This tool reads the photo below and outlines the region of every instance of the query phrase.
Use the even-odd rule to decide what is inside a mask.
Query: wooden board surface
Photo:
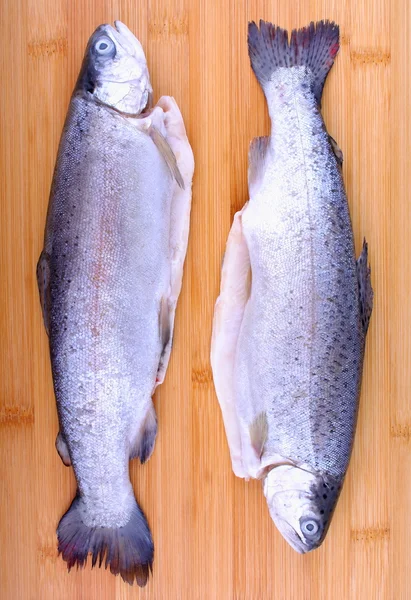
[[[411,599],[411,400],[411,318],[410,99],[410,5],[408,0],[345,0],[248,1],[192,0],[1,0],[1,74],[1,279],[0,537],[1,599],[6,600],[95,600],[140,598],[163,600],[264,599]],[[190,240],[181,300],[178,307],[174,349],[166,381],[155,397],[160,427],[155,453],[147,465],[131,464],[131,478],[151,525],[156,546],[154,576],[144,590],[130,587],[101,569],[67,572],[63,561],[57,557],[55,528],[75,493],[74,473],[63,466],[53,446],[58,426],[51,381],[46,334],[43,329],[34,271],[41,248],[50,182],[62,125],[87,39],[98,24],[120,18],[136,33],[146,50],[155,95],[172,94],[183,112],[196,160]],[[364,235],[368,238],[376,303],[369,332],[356,444],[346,482],[327,540],[319,550],[301,557],[288,547],[271,522],[260,484],[236,479],[231,470],[221,415],[214,392],[209,361],[209,348],[213,307],[218,291],[221,259],[232,216],[247,198],[247,148],[252,137],[267,134],[269,124],[264,99],[250,68],[246,48],[246,21],[262,18],[289,28],[322,18],[336,19],[342,30],[342,48],[326,86],[323,104],[327,127],[345,152],[344,173],[358,251]]]

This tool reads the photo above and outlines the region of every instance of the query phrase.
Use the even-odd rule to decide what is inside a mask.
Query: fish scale
[[[128,468],[117,448],[108,446],[99,437],[88,439],[88,423],[103,415],[97,410],[99,401],[105,402],[104,429],[122,445],[136,426],[136,405],[144,413],[151,404],[151,393],[163,345],[158,332],[158,305],[167,284],[168,269],[161,257],[168,252],[168,234],[165,221],[158,217],[163,213],[169,213],[172,193],[171,178],[163,161],[159,163],[158,151],[149,137],[132,126],[124,126],[124,118],[114,112],[101,118],[102,109],[79,97],[73,99],[67,132],[63,142],[54,193],[55,197],[47,229],[59,232],[46,240],[45,249],[50,255],[52,275],[50,285],[53,303],[50,315],[50,343],[56,356],[53,367],[60,418],[66,437],[70,435],[68,429],[73,426],[78,432],[78,423],[70,420],[70,408],[76,403],[87,404],[88,418],[80,424],[83,430],[82,443],[73,444],[71,452],[73,463],[79,471],[93,440],[98,444],[100,460],[112,471],[113,491],[117,480],[128,479]],[[88,121],[81,138],[70,125],[79,115]],[[164,183],[160,191],[150,186],[152,169],[157,169]],[[143,348],[135,341],[141,339],[145,328],[153,330],[157,334],[146,338]],[[68,198],[74,198],[77,208],[67,216]],[[77,190],[88,190],[88,199],[83,203]],[[72,156],[78,157],[79,167],[73,174]],[[144,202],[136,200],[140,189],[145,189]],[[62,314],[68,315],[64,328],[60,326]],[[77,246],[66,245],[66,239],[76,240]],[[135,170],[134,164],[144,163],[145,169]],[[153,243],[144,249],[147,234]],[[120,416],[124,422],[122,430],[117,426]],[[88,165],[87,172],[82,167],[85,160]],[[92,376],[84,377],[88,370]],[[100,509],[105,515],[106,506]]]
[[[238,342],[236,371],[235,375],[239,416],[247,423],[263,410],[268,412],[270,426],[264,451],[266,455],[275,452],[326,471],[340,478],[347,468],[357,403],[346,404],[345,397],[355,398],[361,369],[363,334],[361,330],[356,265],[352,232],[343,182],[323,126],[323,122],[309,86],[302,85],[306,80],[306,68],[297,69],[278,69],[266,90],[270,115],[276,120],[272,138],[273,157],[256,196],[252,197],[243,217],[243,229],[250,253],[253,284]],[[348,354],[341,356],[342,346],[349,347],[353,356],[351,364]],[[348,377],[335,378],[338,369],[347,371]],[[256,387],[250,394],[246,382],[251,380]],[[262,356],[268,356],[269,371],[265,367]],[[291,149],[284,141],[294,139]],[[327,382],[327,374],[333,377],[333,383]],[[295,436],[288,435],[294,430]]]
[[[130,584],[145,585],[153,564],[154,546],[147,520],[136,500],[129,476],[129,459],[137,457],[144,463],[153,452],[157,429],[157,421],[152,399],[155,387],[163,381],[170,356],[176,306],[180,290],[188,237],[192,179],[194,164],[181,113],[172,97],[162,97],[155,107],[151,107],[152,90],[143,49],[138,41],[123,23],[115,22],[115,28],[103,24],[91,35],[69,108],[59,148],[50,196],[43,251],[39,260],[37,272],[44,322],[49,335],[51,363],[60,428],[55,445],[65,465],[72,464],[78,485],[76,496],[57,528],[58,548],[69,568],[84,565],[91,553],[93,566],[99,561]]]
[[[287,32],[261,20],[260,26],[250,23],[248,41],[251,64],[266,97],[272,128],[270,136],[253,140],[249,154],[249,201],[236,216],[228,239],[219,298],[215,310],[211,358],[216,391],[222,410],[234,471],[240,477],[261,479],[271,515],[279,530],[294,549],[303,553],[318,547],[325,538],[347,469],[354,437],[366,335],[372,304],[372,292],[365,244],[360,261],[356,261],[352,229],[340,166],[342,153],[327,133],[320,111],[322,89],[338,49],[339,28],[333,23],[321,22],[291,33],[290,43]]]

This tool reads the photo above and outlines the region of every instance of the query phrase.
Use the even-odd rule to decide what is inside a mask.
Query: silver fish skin
[[[222,409],[234,470],[238,476],[261,478],[271,516],[282,534],[296,551],[303,553],[318,547],[324,540],[349,462],[355,430],[366,334],[372,307],[372,292],[365,243],[360,259],[356,262],[352,228],[340,166],[341,153],[327,133],[320,111],[321,96],[324,82],[338,49],[339,29],[334,23],[324,22],[293,32],[289,43],[287,31],[261,21],[260,26],[250,23],[248,40],[251,65],[264,91],[272,124],[271,136],[252,141],[249,159],[249,202],[236,216],[228,241],[222,277],[221,292],[216,306],[211,356],[216,390]]]
[[[170,354],[176,304],[180,290],[187,243],[194,162],[179,109],[172,98],[163,97],[154,109],[150,109],[151,87],[144,53],[138,41],[123,23],[117,22],[115,28],[105,25],[98,28],[90,38],[81,72],[71,100],[60,144],[51,191],[43,251],[38,264],[38,279],[45,323],[49,336],[52,371],[60,425],[56,446],[65,464],[72,464],[78,484],[77,496],[58,526],[59,551],[70,567],[85,564],[89,552],[94,566],[98,558],[129,583],[145,584],[152,566],[154,547],[147,521],[135,498],[129,475],[129,459],[137,456],[144,463],[153,451],[157,429],[157,422],[152,397],[155,388],[164,378]]]

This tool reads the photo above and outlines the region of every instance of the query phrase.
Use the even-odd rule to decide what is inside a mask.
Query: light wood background
[[[411,303],[410,115],[411,83],[410,3],[406,0],[282,0],[100,0],[1,0],[1,161],[1,267],[0,550],[1,600],[95,600],[139,598],[162,600],[411,599]],[[132,480],[153,531],[156,549],[153,577],[145,589],[131,588],[102,569],[67,572],[63,561],[57,557],[55,528],[76,491],[73,472],[63,466],[53,446],[58,426],[51,381],[47,340],[42,323],[34,270],[41,248],[49,189],[61,128],[87,39],[98,24],[120,18],[136,33],[146,50],[155,95],[172,94],[183,112],[196,160],[190,240],[181,300],[178,308],[174,349],[166,381],[155,397],[160,427],[155,453],[147,465],[131,464]],[[269,126],[264,98],[250,69],[246,45],[247,20],[263,18],[291,29],[321,18],[335,19],[341,27],[342,47],[326,86],[323,104],[327,126],[345,153],[344,171],[358,251],[364,234],[368,238],[376,303],[369,331],[357,436],[348,477],[328,536],[321,549],[302,557],[287,546],[271,522],[259,482],[237,480],[232,473],[220,411],[215,397],[209,361],[209,348],[213,307],[218,292],[221,258],[233,214],[247,200],[247,148],[252,137],[266,134]]]

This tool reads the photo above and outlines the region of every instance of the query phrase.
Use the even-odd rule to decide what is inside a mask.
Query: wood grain
[[[152,599],[162,600],[411,599],[411,554],[408,549],[411,530],[411,303],[411,211],[408,191],[411,183],[411,148],[410,3],[406,0],[345,0],[266,1],[166,0],[2,0],[0,143],[2,305],[0,313],[1,400],[0,413],[0,506],[1,598],[5,600]],[[63,466],[54,448],[57,425],[46,338],[42,325],[34,268],[41,248],[48,194],[62,124],[87,39],[98,24],[120,18],[136,33],[146,49],[155,95],[173,94],[182,108],[196,160],[190,240],[181,300],[178,309],[174,349],[166,381],[155,397],[160,429],[155,453],[147,465],[131,464],[131,478],[151,524],[156,546],[154,576],[145,590],[131,588],[105,571],[88,569],[68,574],[62,560],[57,557],[55,527],[76,491],[72,471]],[[349,473],[327,540],[319,550],[302,557],[289,548],[272,525],[259,483],[237,480],[232,473],[220,412],[214,392],[209,361],[209,348],[213,307],[218,291],[221,260],[232,216],[247,198],[247,150],[250,139],[268,132],[268,117],[263,97],[249,66],[246,44],[246,21],[263,17],[289,29],[323,17],[341,24],[342,49],[326,85],[323,107],[328,128],[345,152],[344,172],[358,250],[365,234],[369,243],[375,303],[368,339],[357,436]]]

